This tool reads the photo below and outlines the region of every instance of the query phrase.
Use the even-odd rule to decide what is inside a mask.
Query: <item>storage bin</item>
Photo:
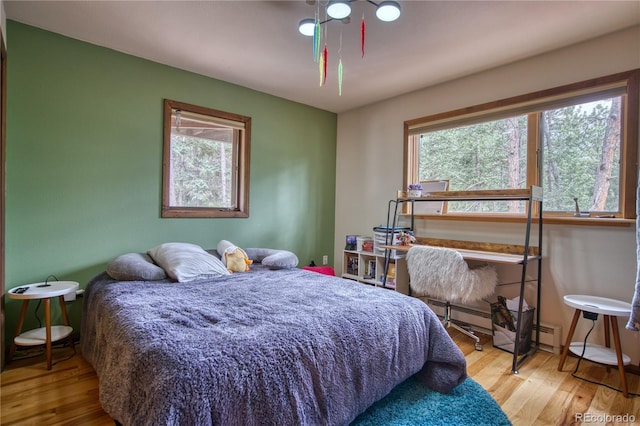
[[[491,303],[492,321],[493,346],[514,354],[514,346],[516,334],[515,324],[512,327],[505,325],[501,319],[500,315],[495,315],[501,306],[500,302]],[[522,312],[521,324],[517,324],[520,330],[520,338],[518,346],[518,353],[521,354],[527,353],[531,348],[533,324],[533,320],[535,308],[531,307]],[[517,322],[518,312],[510,310],[509,311],[513,319],[514,324]]]
[[[388,227],[384,226],[373,227],[374,233],[374,254],[379,255],[385,255],[385,249],[380,246],[386,245],[387,233]],[[398,236],[400,232],[409,232],[411,229],[404,227],[400,228],[394,228],[393,238],[391,238],[391,245],[398,245],[399,241]],[[403,257],[407,254],[404,252],[400,252],[396,250],[391,250],[391,257],[394,258]]]
[[[369,236],[357,236],[356,239],[356,250],[359,251],[363,251],[364,249],[364,245],[365,241],[370,240],[372,240],[373,239]]]

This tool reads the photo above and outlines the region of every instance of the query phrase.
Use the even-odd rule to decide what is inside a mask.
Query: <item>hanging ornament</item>
[[[313,49],[314,61],[317,62],[319,61],[320,51],[320,43],[322,32],[320,22],[318,18],[316,18],[316,21],[314,29],[313,42]]]
[[[362,58],[364,57],[365,51],[365,42],[366,26],[364,16],[364,14],[363,13],[361,24],[361,46]]]
[[[342,92],[342,81],[343,71],[343,67],[341,59],[339,60],[338,69],[338,80],[339,96],[341,96]]]
[[[340,35],[340,41],[338,55],[339,55],[338,70],[338,82],[339,96],[341,96],[342,92],[342,78],[343,74],[342,55],[342,37],[343,33],[341,28]]]
[[[320,13],[320,7],[319,3],[316,5],[314,29],[313,36],[313,57],[316,64],[319,60],[320,41],[322,33],[321,24]]]
[[[328,52],[326,44],[325,45],[323,52],[323,80],[322,84],[324,85],[326,83],[327,73],[327,72]]]

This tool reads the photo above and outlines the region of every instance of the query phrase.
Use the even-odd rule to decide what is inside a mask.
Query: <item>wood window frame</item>
[[[166,218],[249,218],[249,187],[250,165],[251,125],[251,117],[241,115],[199,106],[173,100],[165,99],[164,104],[163,137],[163,155],[162,204],[161,217]],[[171,144],[172,113],[174,109],[207,116],[224,121],[229,121],[243,124],[243,128],[240,133],[238,144],[237,160],[233,178],[234,183],[233,188],[236,206],[232,208],[220,208],[173,206],[170,202]]]
[[[620,214],[613,218],[577,218],[570,214],[544,212],[545,223],[567,223],[585,225],[591,224],[629,226],[635,222],[636,212],[636,182],[638,174],[638,155],[640,100],[640,68],[628,71],[495,101],[405,121],[404,126],[403,184],[405,188],[410,182],[417,181],[418,165],[418,156],[417,139],[414,129],[419,128],[435,129],[482,118],[484,120],[511,114],[525,113],[529,115],[527,154],[527,186],[540,185],[541,177],[539,155],[541,148],[538,122],[534,113],[538,108],[571,99],[587,98],[592,94],[599,94],[610,88],[625,87],[625,101],[622,106],[624,121],[621,138],[620,191]],[[457,213],[449,213],[437,217],[447,220],[477,220],[503,222],[512,222],[524,220],[520,215]]]

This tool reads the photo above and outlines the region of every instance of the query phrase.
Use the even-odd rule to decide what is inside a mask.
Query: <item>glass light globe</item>
[[[299,32],[304,35],[307,36],[312,36],[314,35],[315,27],[315,20],[313,19],[304,19],[299,22]]]
[[[350,15],[351,11],[351,7],[348,1],[330,1],[327,7],[327,13],[331,18],[338,19],[342,19]]]
[[[397,2],[393,1],[382,1],[378,6],[376,11],[376,15],[379,19],[383,21],[388,22],[394,21],[400,17],[401,11],[400,6]]]

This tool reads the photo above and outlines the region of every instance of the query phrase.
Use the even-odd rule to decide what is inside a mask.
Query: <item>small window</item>
[[[164,101],[163,186],[162,217],[248,217],[249,171],[249,158],[251,118],[239,115],[169,100]]]

